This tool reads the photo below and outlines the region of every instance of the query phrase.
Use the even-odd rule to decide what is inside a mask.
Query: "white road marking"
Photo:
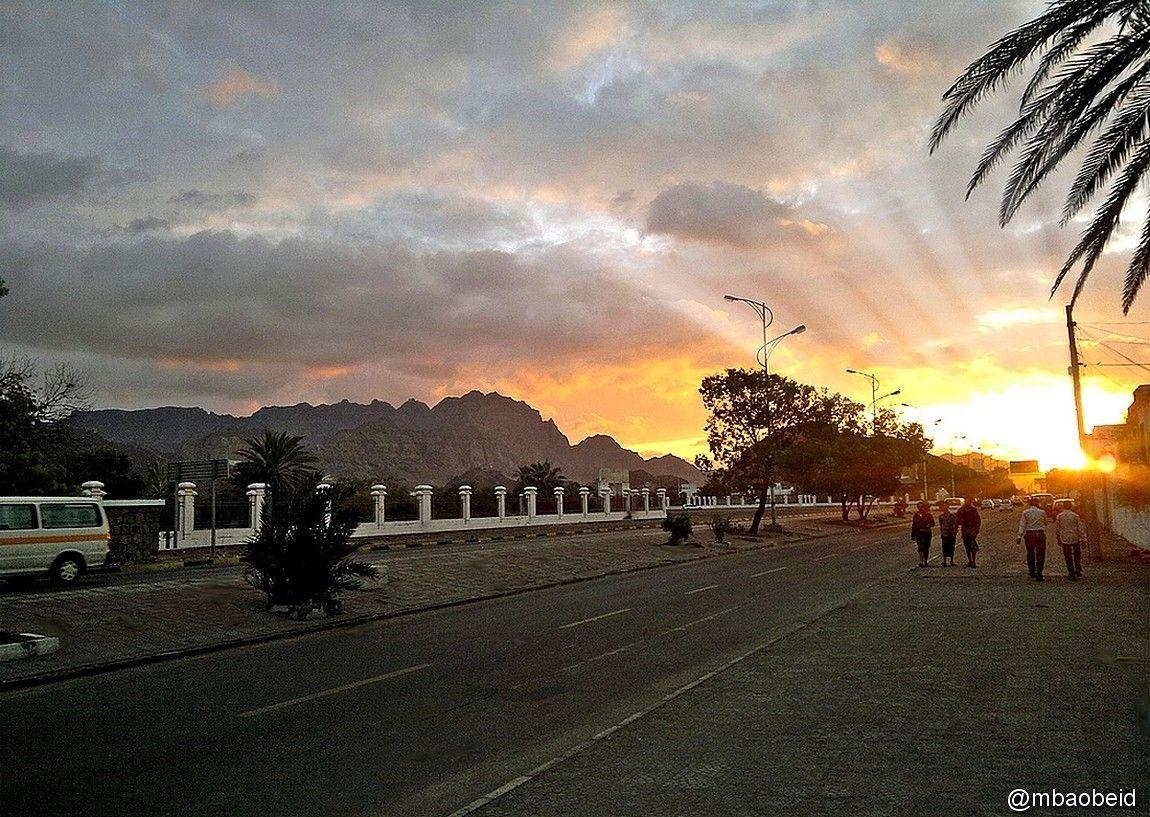
[[[724,609],[715,613],[662,632],[658,635],[666,635],[671,633],[683,631],[697,624],[712,620],[738,609],[743,605],[736,605],[736,606]]]
[[[632,642],[618,648],[560,668],[557,672],[569,671],[620,653],[629,650],[640,642]]]
[[[769,574],[781,571],[786,569],[785,565],[784,567],[779,567],[753,574],[749,577],[753,578],[760,577]]]
[[[326,690],[240,713],[237,718],[247,718],[328,696],[356,688],[419,671],[431,667],[432,663],[424,663]]]
[[[632,610],[632,608],[624,608],[582,620],[562,625],[558,628],[559,630],[571,628],[585,624],[621,614]]]
[[[851,547],[850,552],[853,552],[864,549],[868,547],[868,545],[863,545],[858,547],[852,548]]]
[[[824,556],[815,558],[811,561],[816,562],[823,561],[841,554],[837,553],[831,553]]]
[[[709,590],[718,588],[721,585],[716,584],[707,586],[684,592],[684,595],[691,595],[703,592]]]

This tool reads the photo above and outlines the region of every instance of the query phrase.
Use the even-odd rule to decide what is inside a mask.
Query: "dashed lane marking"
[[[562,625],[557,629],[567,629],[596,621],[628,612],[633,608],[623,608],[618,610],[581,620]]]
[[[236,716],[243,719],[281,709],[347,691],[356,688],[423,670],[431,667],[432,663],[423,663],[322,691],[291,699],[267,706],[242,712]]]
[[[660,636],[683,631],[698,624],[715,619],[738,609],[744,605],[736,605],[725,609],[704,617],[691,621],[677,627],[669,629],[659,633]]]
[[[557,672],[563,672],[572,670],[598,661],[618,654],[629,650],[633,647],[637,646],[640,642],[632,642],[620,647],[560,668]]]
[[[751,574],[750,578],[755,578],[781,571],[788,569],[784,566],[785,567],[779,567],[763,571],[757,573]]]
[[[718,588],[721,585],[716,584],[698,588],[685,592],[684,595],[691,595],[699,593]]]
[[[814,562],[818,562],[826,560],[841,554],[837,553],[831,553],[820,557],[818,557],[812,560]]]

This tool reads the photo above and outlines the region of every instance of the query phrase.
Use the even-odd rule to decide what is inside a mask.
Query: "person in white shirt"
[[[1047,517],[1045,511],[1040,507],[1038,498],[1030,497],[1029,506],[1023,513],[1019,525],[1017,543],[1025,542],[1027,557],[1027,563],[1030,577],[1038,581],[1044,581],[1043,570],[1045,559],[1046,543],[1045,526]]]
[[[1055,536],[1056,540],[1062,548],[1068,572],[1068,579],[1072,581],[1082,577],[1081,566],[1081,547],[1086,539],[1085,528],[1080,516],[1075,512],[1073,504],[1059,513],[1055,520]]]

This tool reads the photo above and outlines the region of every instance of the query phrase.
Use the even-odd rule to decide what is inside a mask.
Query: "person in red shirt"
[[[929,504],[925,501],[920,501],[917,505],[917,511],[912,518],[911,533],[911,538],[916,544],[920,559],[920,567],[926,567],[932,536],[932,529],[935,524],[935,520],[929,509]]]
[[[977,568],[976,557],[979,549],[977,543],[977,536],[980,531],[981,523],[981,517],[972,497],[967,497],[963,505],[956,514],[956,522],[960,529],[968,560],[967,568]]]

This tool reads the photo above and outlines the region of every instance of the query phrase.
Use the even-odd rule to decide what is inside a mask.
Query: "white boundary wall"
[[[371,522],[360,524],[353,533],[353,538],[414,535],[468,531],[488,531],[517,529],[533,527],[603,523],[607,522],[661,520],[667,515],[661,509],[647,512],[639,510],[628,515],[625,511],[591,513],[584,517],[581,513],[566,513],[561,517],[556,514],[551,515],[492,517],[452,518],[432,519],[422,523],[418,520]],[[209,547],[211,539],[210,530],[198,529],[188,533],[185,537],[176,537],[168,548],[162,536],[160,543],[161,550],[177,550]],[[232,528],[216,530],[216,547],[243,544],[254,535],[253,528]]]

